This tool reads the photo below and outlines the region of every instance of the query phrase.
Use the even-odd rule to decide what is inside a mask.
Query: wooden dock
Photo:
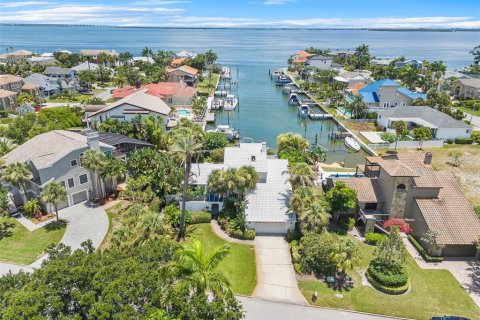
[[[215,121],[215,113],[211,112],[208,112],[206,115],[206,122],[209,123],[214,123]]]

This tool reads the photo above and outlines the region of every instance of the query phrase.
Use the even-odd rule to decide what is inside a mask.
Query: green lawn
[[[253,246],[230,243],[230,254],[219,266],[219,267],[230,282],[233,290],[236,294],[247,295],[251,295],[255,289],[256,283],[256,275],[255,254]],[[187,237],[187,241],[193,238],[197,239],[205,246],[207,250],[220,246],[226,243],[224,240],[215,235],[211,229],[210,224],[196,224],[188,227]]]
[[[343,299],[335,296],[338,292],[331,290],[324,282],[315,280],[299,281],[299,287],[306,298],[310,301],[313,291],[318,291],[318,299],[315,305],[327,307],[347,309],[378,314],[417,319],[428,319],[435,315],[457,315],[467,317],[471,319],[480,319],[480,310],[448,270],[426,270],[420,268],[409,254],[407,261],[407,266],[411,280],[411,291],[406,294],[397,296],[383,294],[370,287],[361,285],[361,279],[357,271],[349,273],[355,281],[355,287],[351,290],[343,293]],[[355,270],[365,269],[372,257],[374,247],[361,243],[361,248],[364,257],[361,265]]]
[[[94,95],[88,95],[80,94],[76,94],[75,96],[75,100],[71,100],[68,98],[61,97],[52,99],[48,99],[47,102],[54,103],[80,103],[86,100],[90,99],[94,97]]]
[[[29,264],[35,261],[43,254],[46,247],[52,243],[59,243],[65,231],[65,227],[54,229],[43,227],[31,232],[24,227],[13,218],[0,217],[0,260],[20,264]]]
[[[197,85],[197,87],[199,94],[204,94],[213,95],[215,91],[215,85],[217,82],[220,76],[218,73],[212,73],[212,74],[211,78],[207,77],[204,77],[202,81],[200,81]]]
[[[472,108],[465,107],[455,106],[455,109],[457,109],[465,113],[472,114],[475,116],[479,116],[480,118],[480,109],[472,110]],[[471,119],[467,116],[466,120],[470,120]]]

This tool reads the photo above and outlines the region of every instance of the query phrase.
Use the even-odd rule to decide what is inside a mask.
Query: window
[[[69,178],[68,181],[68,186],[69,188],[73,188],[75,185],[74,180],[73,178]]]
[[[384,102],[384,106],[383,104],[384,108],[388,108],[390,106],[390,102]]]
[[[74,167],[78,165],[78,163],[76,159],[72,159],[70,163],[72,167]]]
[[[87,174],[82,174],[84,175],[80,175],[79,178],[80,184],[84,184],[88,182],[88,178]]]
[[[397,186],[397,192],[401,193],[405,192],[406,186],[404,184],[400,184],[398,185]]]
[[[256,161],[256,157],[255,156],[251,156],[251,161],[254,162]]]

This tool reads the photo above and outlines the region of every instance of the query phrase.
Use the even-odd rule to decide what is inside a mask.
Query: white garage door
[[[264,222],[255,222],[254,221],[253,226],[255,228],[256,234],[285,234],[286,232],[286,228],[285,223]]]
[[[87,200],[88,200],[87,192],[85,189],[84,191],[74,194],[72,194],[72,199],[74,204],[79,204],[77,203],[83,202]]]

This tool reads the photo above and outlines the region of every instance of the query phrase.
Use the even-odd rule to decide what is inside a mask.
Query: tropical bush
[[[166,206],[163,213],[165,218],[165,222],[175,228],[179,228],[180,227],[181,217],[181,209],[175,204],[171,204],[167,206]],[[185,212],[185,224],[188,225],[191,221],[191,217],[190,213],[187,209]]]
[[[219,132],[207,132],[205,135],[205,140],[204,145],[207,150],[211,150],[223,148],[227,146],[228,144],[228,140],[226,136],[223,133]]]
[[[224,149],[222,148],[218,149],[214,149],[208,152],[208,154],[205,160],[206,162],[217,163],[223,163],[224,161]]]
[[[397,268],[386,268],[382,262],[375,259],[371,261],[367,270],[370,276],[377,282],[384,286],[391,287],[399,287],[403,286],[407,283],[409,278],[408,274],[406,270],[402,265]]]
[[[367,279],[372,286],[379,291],[384,292],[382,293],[393,295],[397,295],[405,293],[408,289],[409,288],[409,284],[408,282],[404,285],[400,287],[391,287],[385,286],[375,280],[367,270],[366,275]]]
[[[454,142],[456,143],[454,144],[472,144],[474,140],[471,138],[455,138]]]
[[[377,244],[385,239],[385,235],[383,234],[372,232],[368,232],[365,234],[366,242],[367,244],[374,245],[376,246]]]
[[[190,224],[210,223],[212,217],[211,213],[204,211],[200,211],[198,212],[194,212],[190,213]]]
[[[385,132],[384,131],[381,135],[381,139],[390,143],[394,143],[396,140],[396,135],[391,133]]]
[[[293,241],[291,244],[293,262],[297,264],[302,274],[312,274],[318,277],[323,276],[328,276],[333,275],[336,267],[334,262],[330,258],[330,254],[335,248],[339,240],[337,235],[326,232],[319,234],[311,233],[303,236],[299,242]]]
[[[473,141],[473,142],[478,143],[480,143],[480,131],[473,131],[471,137]]]
[[[278,158],[288,160],[290,166],[296,163],[306,162],[306,156],[304,152],[302,151],[297,150],[293,149],[284,149],[278,153]]]
[[[405,219],[395,218],[391,218],[389,219],[384,221],[383,223],[383,227],[388,230],[390,230],[395,227],[398,228],[401,232],[409,234],[412,230],[410,226],[406,221]]]
[[[348,231],[352,230],[355,225],[356,221],[353,217],[347,217],[343,216],[345,217],[340,217],[338,221],[338,225],[341,230]]]

